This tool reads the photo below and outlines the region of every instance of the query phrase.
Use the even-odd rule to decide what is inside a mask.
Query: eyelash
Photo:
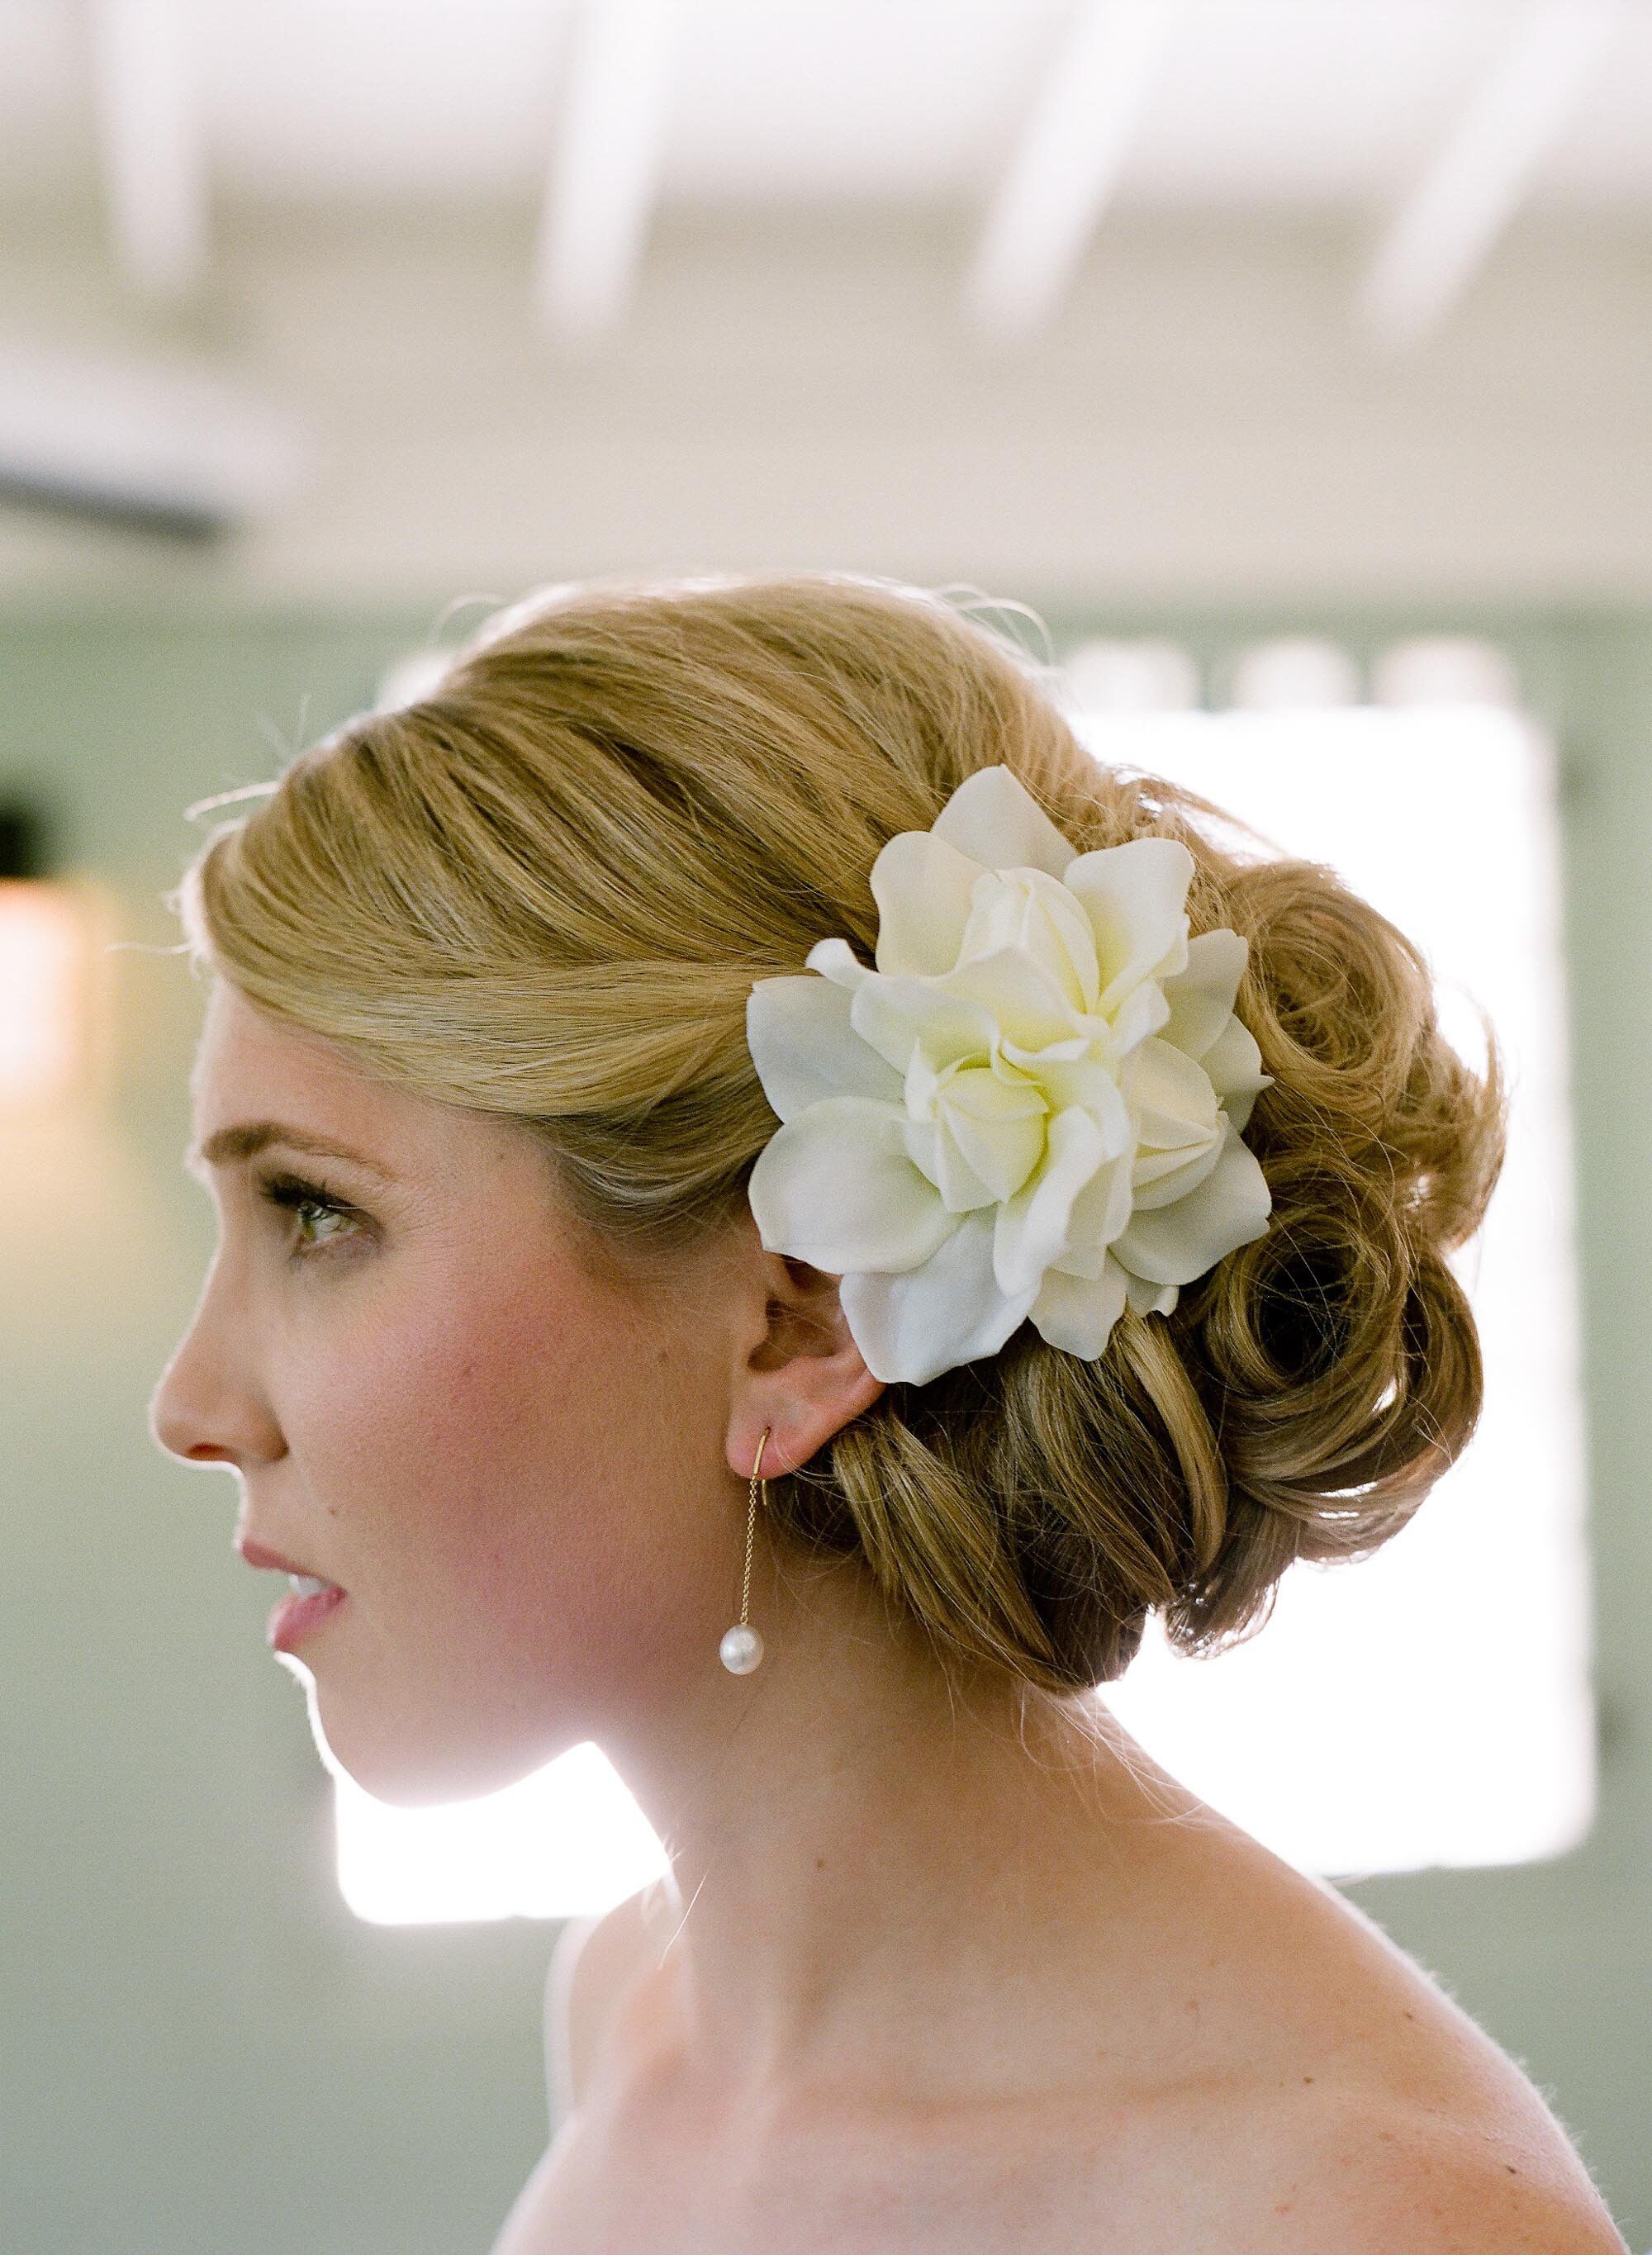
[[[332,1196],[323,1185],[294,1176],[284,1175],[264,1178],[259,1184],[259,1195],[275,1207],[294,1211],[310,1207],[321,1213],[352,1219],[356,1210]],[[345,1232],[326,1239],[296,1246],[292,1251],[292,1258],[304,1260],[352,1233]]]

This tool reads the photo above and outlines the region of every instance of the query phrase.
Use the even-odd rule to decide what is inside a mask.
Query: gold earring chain
[[[767,1481],[759,1478],[765,1447],[772,1429],[765,1428],[760,1440],[749,1484],[749,1516],[740,1622],[743,1626],[747,1624],[756,1517],[760,1488],[763,1491],[765,1502]]]

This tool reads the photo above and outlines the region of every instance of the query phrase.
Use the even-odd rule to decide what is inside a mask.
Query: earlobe
[[[753,1476],[762,1443],[761,1479],[776,1479],[806,1464],[843,1429],[872,1406],[885,1388],[867,1369],[854,1349],[855,1370],[843,1372],[840,1381],[827,1387],[787,1384],[785,1370],[768,1373],[764,1387],[732,1408],[728,1432],[728,1464],[731,1472],[742,1480]]]

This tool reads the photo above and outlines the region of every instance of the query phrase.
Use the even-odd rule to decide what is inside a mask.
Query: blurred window
[[[1586,1832],[1594,1799],[1583,1436],[1554,748],[1529,718],[1501,704],[1415,704],[1319,710],[1111,713],[1084,724],[1092,749],[1184,782],[1296,854],[1328,862],[1421,946],[1435,971],[1446,1035],[1477,1063],[1485,1050],[1472,1000],[1486,1008],[1506,1054],[1513,1091],[1508,1161],[1482,1232],[1453,1262],[1474,1303],[1486,1366],[1486,1405],[1475,1439],[1399,1535],[1367,1560],[1291,1569],[1267,1626],[1252,1640],[1208,1661],[1172,1657],[1156,1630],[1108,1704],[1177,1776],[1290,1859],[1328,1875],[1522,1861],[1560,1854]]]

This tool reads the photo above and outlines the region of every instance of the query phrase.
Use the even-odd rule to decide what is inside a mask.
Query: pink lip
[[[278,1602],[272,1611],[266,1625],[266,1641],[271,1650],[290,1651],[345,1602],[347,1592],[335,1586],[310,1596],[292,1595]]]
[[[246,1563],[256,1569],[269,1570],[308,1575],[320,1579],[330,1578],[318,1574],[315,1569],[277,1553],[250,1539],[238,1540],[235,1547]]]

